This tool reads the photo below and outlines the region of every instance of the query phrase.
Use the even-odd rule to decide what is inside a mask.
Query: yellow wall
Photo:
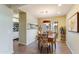
[[[73,5],[73,6],[67,15],[67,17],[66,21],[67,19],[66,23],[67,33],[66,37],[67,35],[66,39],[67,37],[67,44],[72,52],[73,53],[79,53],[79,33],[69,32],[68,29],[68,18],[72,16],[74,13],[79,12],[79,4],[77,5]]]
[[[58,23],[58,40],[57,38],[58,42],[61,38],[60,35],[60,27],[63,26],[61,27],[66,27],[66,16],[55,16],[57,17],[52,17],[52,22],[55,21],[59,22]]]
[[[21,11],[19,13],[19,42],[22,44],[26,44],[26,13]]]

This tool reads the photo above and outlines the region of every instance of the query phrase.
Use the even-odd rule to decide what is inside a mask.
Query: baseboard
[[[66,42],[66,43],[72,54],[74,53],[72,49],[70,47],[67,41]]]
[[[26,45],[28,45],[32,44],[34,42],[38,40],[35,40],[30,43]]]
[[[26,45],[25,43],[21,42],[20,42],[17,44]]]

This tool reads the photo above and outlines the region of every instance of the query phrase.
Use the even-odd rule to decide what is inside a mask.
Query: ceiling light
[[[45,11],[45,13],[48,13],[48,11]]]
[[[62,6],[62,4],[58,4],[58,6]]]
[[[44,11],[41,11],[39,12],[45,14],[49,12],[46,10],[42,10]]]

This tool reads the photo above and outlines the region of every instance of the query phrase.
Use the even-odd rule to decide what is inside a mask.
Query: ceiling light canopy
[[[47,14],[49,12],[46,10],[42,10],[44,11],[40,11],[40,13]]]

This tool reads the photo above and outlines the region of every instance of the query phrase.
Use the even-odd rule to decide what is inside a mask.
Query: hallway
[[[15,41],[14,42],[14,54],[40,54],[39,50],[38,49],[37,42],[34,42],[27,46],[19,44],[19,46],[16,44],[19,42]],[[67,54],[71,54],[71,52],[64,41],[59,41],[58,43],[57,41],[56,51],[54,51],[53,54]],[[44,49],[44,54],[46,54],[46,51]],[[50,53],[48,54],[52,54],[52,52]]]

